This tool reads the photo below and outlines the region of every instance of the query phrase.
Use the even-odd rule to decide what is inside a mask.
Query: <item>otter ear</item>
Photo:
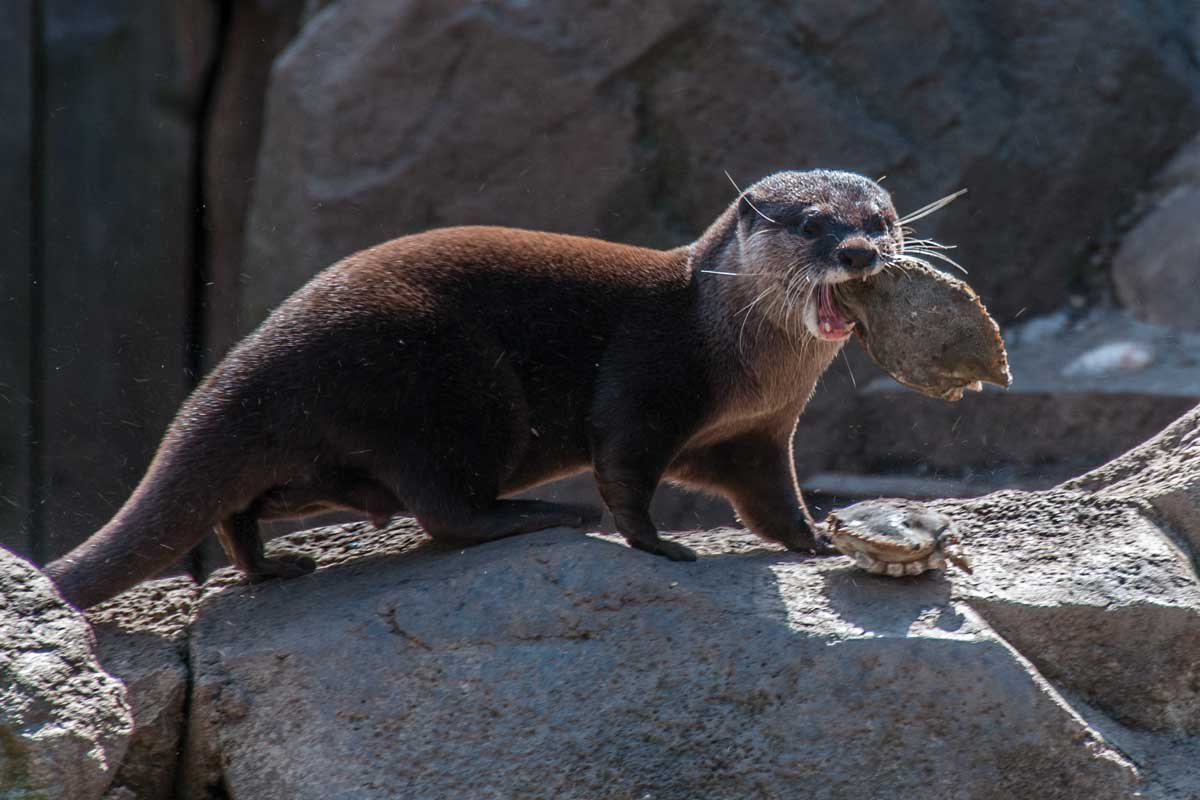
[[[749,233],[753,228],[756,221],[761,219],[752,202],[746,194],[742,194],[737,201],[737,217],[739,229],[744,233]]]

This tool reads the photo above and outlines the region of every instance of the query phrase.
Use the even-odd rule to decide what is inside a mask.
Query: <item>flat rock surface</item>
[[[62,601],[47,578],[25,561],[0,548],[0,798],[7,800],[93,800],[103,794],[128,745],[132,720],[122,684],[102,670],[96,656],[94,638],[83,616]]]

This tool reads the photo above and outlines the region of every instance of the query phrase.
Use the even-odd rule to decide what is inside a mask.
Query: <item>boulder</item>
[[[121,761],[130,737],[132,720],[122,684],[103,670],[96,657],[94,637],[84,617],[64,602],[46,577],[26,561],[0,548],[0,798],[7,800],[43,799],[48,800],[94,800],[101,797]]]
[[[1119,300],[1140,318],[1149,322],[1200,331],[1200,319],[1196,312],[1200,305],[1200,283],[1195,279],[1200,270],[1200,232],[1194,222],[1200,211],[1200,136],[1179,152],[1157,177],[1153,201],[1147,213],[1123,237],[1113,260],[1113,281]]]
[[[206,588],[191,640],[195,685],[189,748],[189,787],[224,786],[230,798],[357,796],[627,798],[810,797],[1132,797],[1137,781],[1136,769],[1092,731],[1036,669],[957,595],[957,578],[901,581],[868,577],[840,559],[805,559],[770,548],[742,530],[689,535],[705,557],[687,566],[652,558],[611,540],[560,529],[465,550],[438,548],[403,520],[382,533],[359,524],[286,538],[276,544],[308,551],[324,562],[316,575],[288,583],[242,586],[223,574]]]
[[[592,235],[660,247],[692,240],[735,195],[723,172],[746,184],[778,168],[843,167],[886,179],[903,213],[965,186],[972,194],[917,225],[918,231],[958,245],[974,286],[1002,324],[1023,309],[1048,312],[1060,304],[1069,286],[1107,283],[1101,265],[1089,262],[1098,231],[1110,228],[1166,160],[1200,128],[1200,81],[1180,30],[1181,4],[1140,5],[1114,0],[1067,6],[1045,0],[1022,0],[981,9],[969,4],[890,4],[867,0],[836,4],[722,4],[693,0],[649,4],[600,0],[564,5],[368,0],[334,5],[313,19],[274,64],[247,237],[243,322],[249,327],[321,267],[359,247],[441,224],[494,223]]]
[[[1166,532],[1176,537],[1180,546],[1195,562],[1200,552],[1200,407],[1183,416],[1156,437],[1107,464],[1065,484],[1064,488],[1091,492],[1100,497],[1117,499],[1135,503]]]
[[[976,500],[935,504],[956,520],[975,566],[975,575],[954,577],[955,595],[971,605],[1002,637],[1032,662],[1044,677],[1080,696],[1112,718],[1138,729],[1200,735],[1200,587],[1193,564],[1136,504],[1064,490],[1044,492],[1001,492]]]
[[[143,583],[115,599],[90,609],[87,614],[97,640],[97,654],[106,672],[123,682],[134,723],[129,745],[117,775],[105,795],[105,800],[170,800],[175,784],[185,724],[184,716],[190,677],[187,662],[187,632],[197,588],[188,577],[175,577]]]

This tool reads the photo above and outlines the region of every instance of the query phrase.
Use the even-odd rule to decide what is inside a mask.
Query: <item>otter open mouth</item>
[[[832,284],[823,284],[818,287],[816,298],[816,321],[817,332],[820,338],[831,341],[840,341],[850,337],[856,323],[849,319],[834,297]]]

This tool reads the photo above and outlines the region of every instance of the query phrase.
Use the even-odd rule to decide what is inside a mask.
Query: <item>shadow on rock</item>
[[[945,632],[957,632],[964,625],[964,619],[951,602],[952,581],[941,572],[927,572],[919,576],[899,578],[876,576],[850,566],[840,566],[822,573],[823,583],[822,591],[830,606],[841,619],[867,632],[878,635],[905,636],[919,619]]]

